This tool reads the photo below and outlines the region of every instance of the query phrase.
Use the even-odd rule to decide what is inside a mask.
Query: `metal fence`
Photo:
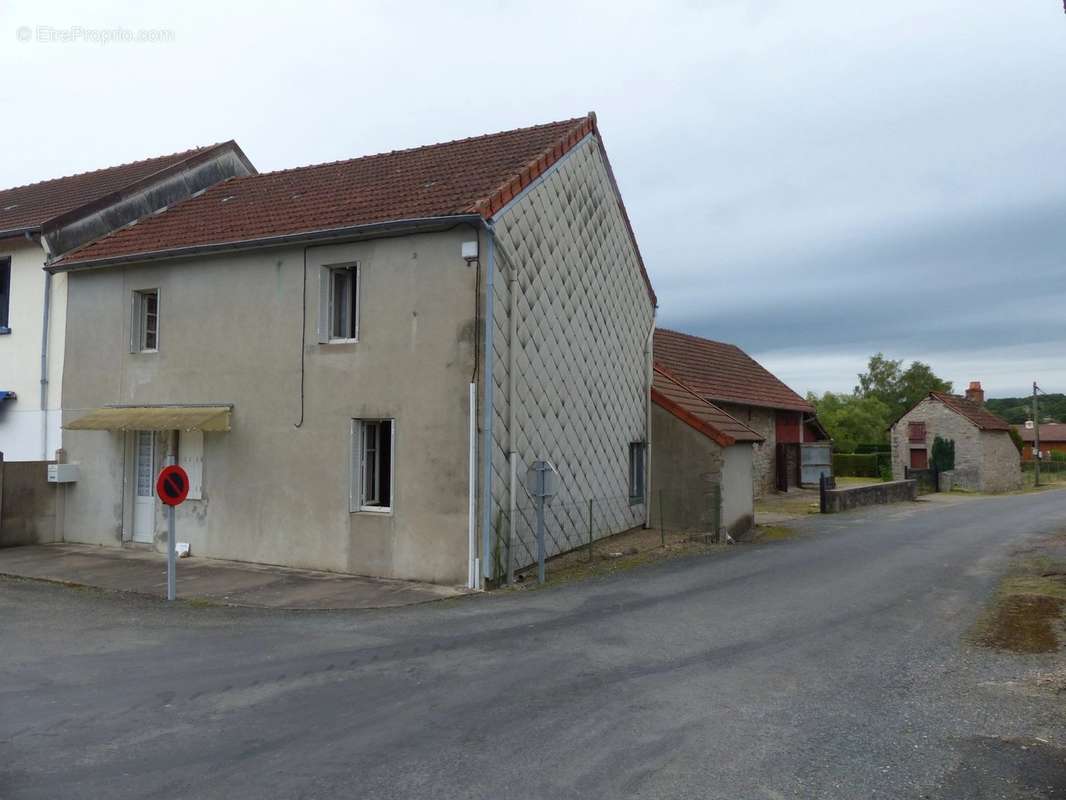
[[[940,491],[940,472],[935,465],[925,469],[916,469],[904,466],[904,477],[908,480],[914,480],[917,482],[918,494],[936,493]]]
[[[1039,465],[1040,477],[1041,483],[1058,483],[1066,481],[1066,461],[1060,461],[1047,459],[1041,461]],[[1036,462],[1031,460],[1021,462],[1021,467],[1024,475],[1032,475],[1035,479]]]
[[[544,553],[546,562],[558,556],[577,551],[585,552],[590,560],[598,554],[614,550],[609,537],[639,530],[649,531],[643,538],[648,546],[665,546],[668,535],[699,533],[717,537],[721,528],[722,506],[720,485],[714,484],[700,492],[678,492],[657,489],[649,499],[649,525],[634,524],[633,513],[635,505],[643,505],[644,501],[623,496],[601,497],[574,502],[546,500],[544,507]],[[505,582],[513,582],[515,573],[538,565],[537,520],[536,499],[524,493],[517,503],[513,520],[506,510],[499,513],[497,545],[494,555],[496,572]]]

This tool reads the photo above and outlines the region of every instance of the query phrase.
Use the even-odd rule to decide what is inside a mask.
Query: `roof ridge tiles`
[[[366,154],[349,158],[313,163],[269,171],[260,172],[256,175],[242,176],[240,177],[271,177],[313,169],[349,164],[355,162],[425,151],[460,144],[475,142],[505,135],[519,134],[569,123],[579,123],[587,118],[579,117],[540,124],[465,137],[412,147]]]
[[[220,146],[228,142],[217,142],[212,144],[197,146],[167,154],[151,156],[127,162],[69,174],[18,185],[0,188],[0,194],[11,191],[40,187],[48,184],[97,174],[135,166],[158,160],[173,159],[180,156],[188,157]]]

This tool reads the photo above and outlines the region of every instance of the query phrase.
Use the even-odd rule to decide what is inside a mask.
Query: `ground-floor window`
[[[629,498],[631,503],[638,503],[644,501],[645,487],[645,442],[634,442],[629,444]]]
[[[395,439],[395,425],[392,419],[356,419],[352,425],[352,478],[350,511],[391,511],[393,504],[393,454]]]

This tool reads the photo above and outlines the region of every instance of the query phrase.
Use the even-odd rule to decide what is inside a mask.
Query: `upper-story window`
[[[320,343],[337,342],[352,342],[358,340],[359,304],[359,271],[357,265],[336,266],[322,267],[320,273],[319,339]]]
[[[131,329],[131,352],[158,352],[159,338],[159,289],[148,289],[135,291],[133,295]]]
[[[9,320],[10,296],[11,272],[11,262],[10,258],[0,259],[0,334],[10,333]]]
[[[926,438],[926,427],[925,422],[912,422],[914,421],[908,423],[908,438],[910,442],[925,442]]]

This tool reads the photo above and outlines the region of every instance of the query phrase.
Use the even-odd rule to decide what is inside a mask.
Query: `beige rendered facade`
[[[178,538],[201,556],[454,584],[467,582],[473,557],[487,578],[499,578],[509,499],[511,452],[521,475],[532,459],[551,458],[572,495],[626,493],[629,444],[647,441],[647,374],[653,307],[598,139],[590,134],[486,223],[470,218],[327,243],[299,242],[278,246],[70,271],[64,422],[108,405],[231,405],[230,430],[203,433],[67,430],[68,461],[80,463],[80,479],[66,487],[65,540],[119,546],[144,539],[138,471],[152,475],[168,458],[194,457],[200,495],[177,508]],[[358,426],[367,420],[391,422],[391,500],[387,509],[359,507]],[[322,282],[330,269],[351,267],[358,287],[355,331],[341,341],[322,341]],[[133,352],[131,300],[153,291],[159,306],[156,352]],[[608,534],[644,522],[645,508],[628,503]],[[151,508],[149,543],[160,548],[166,534],[158,502]],[[481,260],[464,258],[464,246],[475,240]],[[476,456],[470,462],[472,411]],[[477,548],[469,547],[472,517]]]

